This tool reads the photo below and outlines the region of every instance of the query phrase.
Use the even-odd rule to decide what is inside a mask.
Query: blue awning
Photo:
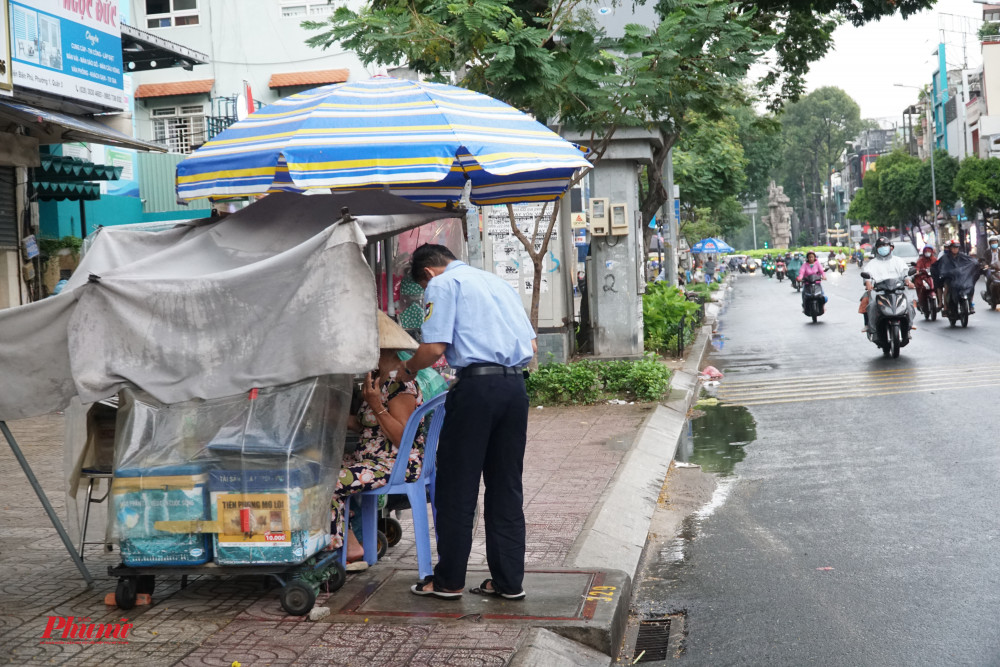
[[[0,119],[12,121],[25,127],[28,135],[38,139],[41,144],[48,144],[78,142],[86,142],[149,151],[166,152],[166,149],[156,144],[139,140],[110,128],[90,118],[47,110],[8,100],[0,100]]]

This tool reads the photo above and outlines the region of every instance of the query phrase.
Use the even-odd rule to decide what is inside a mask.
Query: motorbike
[[[838,262],[835,258],[830,258],[827,262],[827,269],[832,273],[837,272]]]
[[[906,298],[904,281],[894,278],[878,281],[873,287],[874,298],[868,309],[869,323],[867,334],[868,339],[882,349],[884,357],[898,358],[901,348],[906,346],[910,341],[910,334],[915,313],[912,303]],[[860,275],[867,280],[871,279],[870,273],[864,272]],[[917,271],[911,267],[910,276]]]
[[[738,268],[740,274],[745,274],[748,272],[747,261],[744,259],[739,263]]]
[[[775,269],[775,275],[780,283],[782,282],[786,274],[786,267],[784,262],[777,262]]]
[[[818,317],[824,313],[825,297],[822,290],[821,283],[822,278],[816,274],[812,274],[804,277],[803,281],[804,285],[802,295],[803,307],[803,311],[806,316],[812,318],[813,323],[817,322]]]
[[[847,264],[847,259],[838,260],[838,264],[837,269],[840,274],[844,274],[846,270]]]
[[[758,266],[757,262],[753,259],[747,260],[747,270],[750,274],[754,274]]]
[[[938,298],[933,279],[927,269],[921,269],[916,272],[913,280],[916,287],[918,307],[926,320],[936,321],[938,312],[940,309]]]
[[[968,326],[969,315],[971,314],[969,292],[948,286],[945,290],[945,306],[944,313],[947,317],[951,327],[955,327],[959,321],[964,329]]]
[[[986,289],[980,293],[985,302],[989,304],[991,310],[996,310],[1000,302],[1000,275],[992,269],[984,267],[984,271],[986,278]]]

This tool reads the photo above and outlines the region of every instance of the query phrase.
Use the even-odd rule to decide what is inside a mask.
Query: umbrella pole
[[[390,270],[391,268],[389,254],[389,247],[390,241],[385,238],[381,243],[381,251],[383,274],[385,285],[385,307],[387,315],[391,317],[395,317],[395,305],[393,297],[393,277]]]
[[[56,529],[64,545],[87,584],[93,584],[94,580],[71,541],[69,536],[50,503],[45,493],[16,442],[5,421],[0,421],[0,429],[41,503],[52,524]]]

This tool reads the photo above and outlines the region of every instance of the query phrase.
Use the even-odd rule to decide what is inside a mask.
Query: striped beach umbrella
[[[477,205],[550,201],[561,197],[575,169],[590,166],[582,150],[517,109],[485,95],[453,86],[383,77],[324,86],[284,98],[253,113],[210,140],[177,166],[176,188],[179,199],[188,200],[209,196],[246,196],[281,191],[388,189],[394,194],[424,204],[439,205],[458,201],[467,180],[472,183],[471,202]]]
[[[721,239],[711,237],[701,240],[691,247],[690,252],[697,254],[706,254],[731,253],[735,251],[731,246]]]

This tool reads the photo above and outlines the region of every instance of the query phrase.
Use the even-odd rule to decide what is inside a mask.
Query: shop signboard
[[[118,8],[118,0],[34,0],[29,4],[24,0],[9,0],[9,21],[11,42],[13,84],[108,109],[126,109],[126,97],[123,91],[123,63]]]
[[[0,96],[11,96],[13,93],[13,85],[10,42],[9,19],[8,21],[9,11],[8,0],[0,0]]]

